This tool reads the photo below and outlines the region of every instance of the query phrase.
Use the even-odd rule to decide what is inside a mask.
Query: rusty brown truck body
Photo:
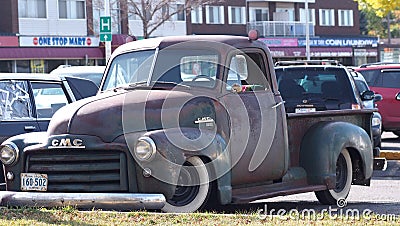
[[[245,37],[229,36],[184,36],[159,38],[131,42],[118,48],[113,54],[107,67],[98,95],[73,103],[59,110],[52,119],[47,133],[31,133],[10,138],[2,144],[1,151],[6,187],[6,191],[0,192],[1,205],[48,206],[70,205],[79,207],[120,208],[134,209],[143,208],[161,209],[167,212],[193,212],[208,204],[225,205],[235,203],[244,203],[269,197],[314,191],[323,204],[335,204],[337,200],[346,198],[352,185],[369,185],[373,169],[373,160],[371,138],[371,124],[372,110],[367,109],[286,114],[283,100],[278,90],[272,59],[269,50],[262,42]]]

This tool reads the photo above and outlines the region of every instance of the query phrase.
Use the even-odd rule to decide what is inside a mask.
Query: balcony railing
[[[302,22],[292,21],[259,21],[255,22],[248,22],[247,27],[248,30],[256,29],[260,32],[260,36],[268,37],[269,36],[293,37],[306,36],[306,23]],[[310,37],[315,35],[314,30],[314,25],[311,23],[309,23],[309,33]]]

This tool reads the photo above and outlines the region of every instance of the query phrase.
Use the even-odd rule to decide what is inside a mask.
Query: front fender
[[[23,152],[25,148],[29,147],[34,145],[45,144],[47,136],[46,132],[30,132],[32,133],[21,134],[14,136],[11,137],[4,141],[1,145],[4,145],[12,143],[18,148],[18,158],[15,163],[9,166],[7,166],[3,165],[1,168],[3,171],[0,176],[0,183],[3,184],[7,184],[7,189],[12,188],[11,182],[5,180],[5,176],[6,172],[12,171],[13,172],[21,172],[24,166],[24,160],[23,162],[24,156]],[[1,186],[0,188],[1,190],[5,190],[6,186]]]
[[[220,198],[221,204],[226,204],[231,202],[231,178],[230,171],[231,165],[229,153],[226,149],[227,145],[223,137],[212,130],[193,128],[169,128],[171,129],[157,130],[149,132],[144,135],[153,139],[156,144],[158,155],[152,162],[140,162],[141,167],[153,169],[152,176],[169,184],[176,184],[179,176],[180,169],[186,159],[192,156],[199,156],[204,159],[207,167],[211,173],[211,181],[216,179]],[[145,190],[149,189],[148,183],[144,183],[140,185]]]
[[[28,133],[16,135],[9,138],[2,143],[2,145],[12,142],[13,143],[22,151],[25,148],[32,145],[41,144],[45,144],[47,141],[47,137],[48,137],[46,132],[30,132],[32,133]]]
[[[336,161],[341,151],[345,148],[355,150],[359,155],[362,165],[362,170],[364,174],[364,179],[370,179],[373,171],[373,156],[371,140],[366,131],[360,127],[350,123],[349,122],[334,122],[322,122],[312,126],[303,138],[301,145],[300,156],[300,164],[307,172],[309,184],[326,184],[328,188],[332,188],[335,186],[336,168]]]

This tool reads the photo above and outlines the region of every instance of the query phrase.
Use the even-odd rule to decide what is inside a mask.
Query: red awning
[[[8,48],[0,48],[0,60],[26,59],[83,59],[87,58],[92,59],[104,59],[104,51],[100,48],[96,48],[92,47],[88,48],[74,48],[76,47],[61,48],[47,47],[49,48],[31,47],[18,47]]]

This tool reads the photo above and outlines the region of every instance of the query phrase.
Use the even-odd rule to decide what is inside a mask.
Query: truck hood
[[[84,135],[90,135],[99,137],[105,142],[111,142],[120,135],[127,133],[152,130],[160,128],[177,127],[178,119],[183,103],[192,98],[192,94],[186,92],[174,90],[136,90],[126,91],[122,89],[120,90],[110,91],[72,103],[62,108],[54,114],[47,131],[49,136],[65,134]]]

